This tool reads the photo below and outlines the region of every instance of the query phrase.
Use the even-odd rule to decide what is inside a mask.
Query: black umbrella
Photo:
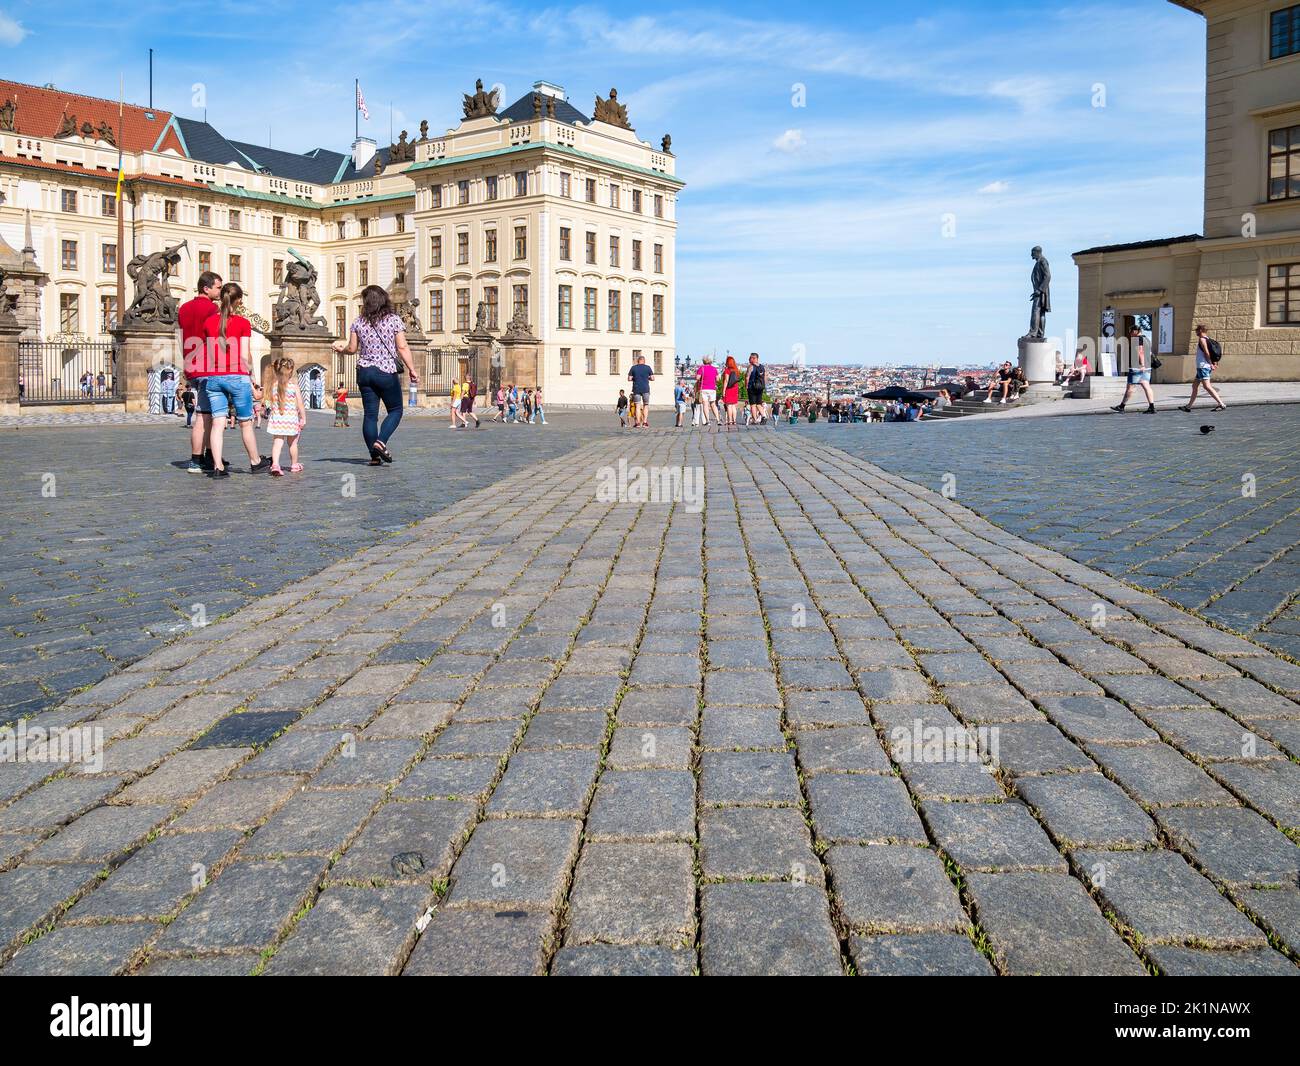
[[[909,403],[923,403],[931,401],[934,397],[899,386],[890,386],[864,395],[864,399],[886,401],[901,401]]]

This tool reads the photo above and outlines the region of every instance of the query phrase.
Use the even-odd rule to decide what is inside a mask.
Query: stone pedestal
[[[427,384],[431,379],[431,371],[429,355],[430,343],[428,339],[422,335],[416,335],[408,331],[406,335],[408,346],[410,350],[412,363],[419,378],[419,394],[424,397]],[[409,378],[404,384],[409,396]]]
[[[152,369],[163,366],[182,366],[179,334],[175,325],[153,325],[129,323],[113,330],[116,348],[112,372],[119,395],[123,398],[126,412],[149,412],[149,376]]]
[[[522,388],[534,388],[541,384],[540,371],[539,344],[535,341],[514,340],[503,338],[501,342],[502,356],[501,381],[506,384],[512,384]]]
[[[1019,365],[1030,385],[1021,395],[1021,403],[1034,403],[1058,401],[1064,396],[1061,388],[1056,385],[1056,345],[1049,340],[1021,337],[1018,342],[1019,350]]]
[[[16,415],[19,410],[19,393],[18,382],[19,368],[18,347],[19,339],[25,330],[23,325],[13,314],[0,314],[0,415]]]
[[[341,360],[346,357],[336,355],[331,346],[334,338],[328,331],[294,331],[282,333],[274,330],[269,334],[270,352],[261,358],[258,370],[258,381],[262,380],[267,369],[277,357],[286,356],[293,359],[297,374],[314,363],[324,367],[328,376],[324,388],[324,396],[331,397],[339,379],[344,377]]]

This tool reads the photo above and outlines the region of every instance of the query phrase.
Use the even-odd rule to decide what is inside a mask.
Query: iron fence
[[[116,370],[116,352],[113,342],[86,342],[71,339],[64,341],[19,341],[18,365],[20,403],[24,405],[117,403],[122,401],[121,386]]]

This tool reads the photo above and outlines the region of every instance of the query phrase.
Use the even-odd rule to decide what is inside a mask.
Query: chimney
[[[354,167],[357,171],[361,170],[376,156],[377,144],[372,138],[357,138],[352,144],[352,155]]]
[[[553,97],[562,101],[567,100],[566,92],[562,86],[542,80],[534,81],[533,88],[534,92],[547,96]]]

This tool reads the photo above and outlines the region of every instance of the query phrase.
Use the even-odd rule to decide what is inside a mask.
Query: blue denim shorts
[[[1151,379],[1151,373],[1150,369],[1145,367],[1139,368],[1130,368],[1127,372],[1127,381],[1129,385],[1137,384],[1143,382],[1149,383]]]
[[[201,413],[210,414],[210,410],[206,387],[206,377],[199,377],[191,380],[191,385],[195,394],[195,402],[197,410]]]
[[[214,418],[226,416],[229,408],[233,406],[238,421],[250,421],[253,416],[253,402],[251,382],[247,374],[228,374],[205,377],[206,386],[205,393],[208,404],[208,411]]]
[[[1196,378],[1203,381],[1211,378],[1213,371],[1213,366],[1198,366],[1196,370]]]

